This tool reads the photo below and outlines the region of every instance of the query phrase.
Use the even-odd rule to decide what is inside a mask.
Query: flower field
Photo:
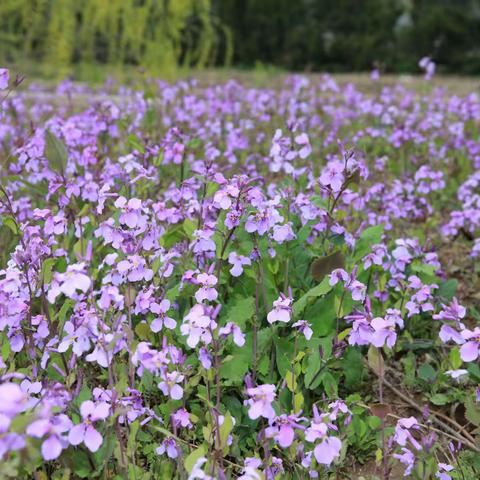
[[[169,84],[152,79],[131,87],[110,82],[99,88],[65,82],[51,89],[32,84],[27,87],[4,68],[0,72],[0,460],[0,478],[71,479],[348,479],[480,479],[480,349],[478,256],[480,252],[480,97],[434,88],[427,77],[418,88],[385,85],[374,75],[368,93],[350,83],[340,86],[330,75],[313,78],[292,76],[276,87],[248,87],[236,81],[202,84],[190,80]]]

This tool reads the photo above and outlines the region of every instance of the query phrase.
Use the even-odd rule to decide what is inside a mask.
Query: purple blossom
[[[293,328],[297,328],[299,332],[303,334],[307,340],[310,340],[313,334],[313,332],[311,328],[311,325],[305,320],[299,320],[292,325]]]
[[[225,326],[220,328],[218,331],[219,336],[225,338],[232,334],[233,340],[237,346],[242,347],[245,343],[245,336],[240,329],[236,324],[232,322],[228,322]]]
[[[9,78],[9,70],[5,68],[0,68],[0,90],[4,90],[8,88]]]
[[[193,426],[190,420],[190,414],[183,408],[181,408],[172,414],[172,420],[173,424],[177,427],[181,427],[190,429],[194,427]]]
[[[67,448],[69,444],[65,435],[63,435],[73,427],[71,420],[64,414],[59,414],[59,415],[48,418],[36,420],[27,427],[26,432],[29,435],[38,438],[47,437],[42,443],[41,450],[44,460],[48,461],[53,460],[59,457],[63,449]]]
[[[216,300],[218,296],[218,291],[214,288],[217,283],[217,279],[215,275],[205,273],[201,273],[197,275],[196,279],[201,288],[195,293],[196,301],[200,303],[205,300],[212,301]]]
[[[163,394],[170,397],[175,400],[180,400],[183,396],[183,389],[180,384],[184,381],[184,376],[178,372],[168,372],[163,375],[163,379],[158,385],[159,389],[161,390]]]
[[[170,437],[171,438],[166,438],[158,448],[157,446],[156,452],[157,454],[162,455],[166,453],[169,458],[173,459],[177,458],[179,454],[178,449],[178,448],[174,439]]]
[[[277,322],[287,323],[290,321],[292,312],[292,299],[282,294],[277,300],[273,302],[273,310],[270,311],[267,316],[267,319],[270,324]]]
[[[467,329],[461,330],[461,335],[465,342],[460,348],[460,355],[463,361],[468,362],[473,362],[479,357],[480,353],[480,327],[476,327],[473,331]]]
[[[166,315],[167,312],[170,308],[170,301],[164,298],[159,304],[155,303],[151,304],[150,310],[159,316],[153,320],[150,325],[151,330],[156,333],[162,330],[163,326],[171,330],[173,330],[176,326],[176,321],[172,318]]]
[[[91,286],[91,280],[84,272],[86,266],[82,263],[69,265],[65,273],[55,273],[53,282],[48,292],[47,296],[50,303],[54,303],[58,295],[63,294],[70,298],[74,298],[77,290],[79,290],[85,294]]]
[[[406,448],[402,448],[402,454],[393,454],[393,457],[397,459],[403,464],[404,464],[406,468],[404,474],[405,477],[409,476],[411,473],[414,467],[415,463],[415,457],[413,453],[408,449]]]
[[[251,265],[251,261],[250,258],[240,255],[235,252],[231,252],[228,257],[228,261],[232,266],[230,273],[235,277],[242,275],[243,271],[243,265]]]
[[[102,402],[96,404],[89,400],[82,402],[80,409],[80,413],[82,417],[82,422],[76,425],[71,428],[68,437],[68,441],[75,446],[83,442],[88,449],[92,452],[96,452],[100,447],[103,441],[102,435],[94,428],[95,422],[106,419],[109,415],[110,411],[110,407],[108,403]]]
[[[254,420],[260,417],[271,419],[275,416],[275,411],[273,410],[272,403],[275,399],[276,395],[275,390],[275,385],[266,384],[255,387],[247,388],[247,394],[250,398],[244,402],[249,407],[248,414],[250,419]]]
[[[452,477],[446,472],[450,472],[454,470],[454,467],[451,465],[443,463],[438,463],[438,471],[435,476],[441,480],[452,480]]]
[[[288,448],[293,443],[295,436],[295,429],[305,429],[298,422],[304,419],[294,415],[287,415],[283,414],[274,418],[271,422],[270,425],[266,430],[267,437],[272,438],[283,448]]]

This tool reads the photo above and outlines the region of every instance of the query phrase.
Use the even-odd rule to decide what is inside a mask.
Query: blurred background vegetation
[[[180,70],[232,67],[240,69],[273,68],[282,70],[348,72],[368,71],[375,67],[390,73],[418,72],[418,59],[426,55],[431,56],[442,73],[480,74],[480,0],[0,0],[0,63],[28,74],[55,78],[68,76],[81,77],[98,75],[132,68],[166,76],[173,75]]]

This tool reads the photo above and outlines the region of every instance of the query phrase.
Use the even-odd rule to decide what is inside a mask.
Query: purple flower
[[[303,334],[307,340],[310,340],[313,334],[313,332],[311,328],[311,325],[305,320],[299,320],[292,325],[292,327],[297,328],[299,332]]]
[[[187,344],[189,347],[194,348],[199,342],[201,339],[207,346],[212,340],[211,329],[210,327],[214,328],[215,324],[208,314],[203,304],[195,304],[185,318],[180,328],[182,335],[188,335]]]
[[[380,317],[375,317],[377,318],[372,319],[370,326],[374,329],[370,337],[370,341],[375,347],[380,348],[386,345],[391,349],[395,344],[397,336],[395,330],[395,323],[391,320],[384,319]]]
[[[239,255],[235,252],[231,252],[228,258],[228,262],[233,266],[230,270],[231,275],[236,277],[240,276],[243,272],[243,265],[251,265],[251,259],[245,256]]]
[[[117,265],[117,269],[119,273],[125,276],[129,281],[134,282],[145,280],[146,281],[150,281],[153,277],[153,272],[150,268],[146,268],[146,260],[137,255],[132,255],[127,258],[129,259],[121,260]]]
[[[312,151],[312,149],[307,133],[303,133],[298,135],[295,137],[295,143],[297,143],[297,145],[301,146],[301,148],[298,153],[300,158],[304,159],[310,155]]]
[[[178,457],[178,448],[174,439],[170,437],[165,439],[164,439],[162,443],[158,448],[157,446],[156,453],[162,456],[165,452],[169,458],[174,459]]]
[[[4,90],[8,88],[9,78],[9,70],[5,68],[0,68],[0,90]]]
[[[133,198],[127,201],[125,197],[121,196],[116,199],[114,204],[116,208],[120,209],[122,213],[120,214],[119,219],[120,224],[125,225],[132,229],[137,227],[141,229],[144,229],[146,225],[146,217],[141,214],[142,210],[142,204],[141,200],[137,198]]]
[[[49,418],[36,420],[27,427],[26,432],[29,435],[37,438],[48,437],[42,442],[41,450],[43,458],[47,461],[55,459],[59,457],[63,449],[67,448],[69,444],[66,437],[63,434],[70,430],[73,425],[70,419],[65,414],[61,414]]]
[[[76,291],[79,290],[85,293],[88,291],[91,285],[91,280],[84,272],[85,265],[82,263],[69,265],[65,273],[54,273],[54,279],[48,292],[47,297],[50,303],[54,303],[56,298],[62,293],[70,298],[74,298]]]
[[[27,399],[27,397],[20,387],[20,386],[14,383],[7,382],[7,383],[0,384],[0,415],[3,415],[7,417],[12,417],[24,410]]]
[[[180,384],[184,381],[184,376],[178,372],[167,372],[163,377],[164,379],[158,385],[159,389],[163,392],[164,395],[169,396],[175,400],[180,400],[183,396],[183,389]]]
[[[197,281],[200,285],[200,289],[195,293],[195,297],[198,303],[202,303],[203,300],[213,301],[217,299],[218,295],[217,291],[214,287],[217,283],[217,279],[215,275],[210,274],[206,273],[201,273],[196,276]]]
[[[402,454],[393,454],[393,457],[397,459],[403,464],[406,466],[405,473],[404,471],[404,476],[409,476],[411,473],[415,463],[415,457],[413,453],[408,449],[406,448],[402,448]]]
[[[344,173],[344,163],[337,160],[335,161],[330,161],[327,166],[323,169],[321,174],[319,178],[319,182],[321,186],[331,189],[334,193],[338,193],[342,188],[343,184],[345,180]]]
[[[273,228],[272,238],[278,243],[281,244],[286,241],[290,241],[295,239],[297,237],[294,233],[292,228],[291,223],[288,223],[283,225],[275,225]]]
[[[414,416],[398,420],[393,438],[396,443],[401,446],[405,446],[408,440],[411,442],[415,449],[420,450],[422,449],[421,445],[418,442],[413,436],[410,430],[419,430],[420,426]]]
[[[442,463],[438,463],[438,471],[435,476],[441,480],[452,480],[452,477],[447,473],[445,472],[450,472],[455,469],[454,468],[453,466],[448,464]]]
[[[291,318],[292,308],[292,299],[282,294],[277,300],[273,302],[273,310],[270,311],[267,316],[267,321],[271,324],[277,322],[277,321],[285,323],[289,322]]]
[[[269,419],[275,417],[275,412],[271,404],[275,399],[276,395],[275,390],[275,385],[265,384],[255,387],[247,388],[247,394],[250,398],[244,402],[249,406],[248,415],[250,419],[254,420],[260,417],[263,417]]]
[[[92,452],[96,452],[100,447],[103,441],[102,435],[94,428],[94,423],[99,420],[104,420],[109,416],[110,408],[109,404],[105,402],[101,402],[96,404],[89,400],[82,402],[80,407],[80,411],[83,421],[79,424],[72,427],[69,433],[68,439],[71,445],[78,445],[83,442],[88,449]]]
[[[431,58],[427,56],[421,58],[418,64],[421,69],[424,70],[425,74],[425,78],[426,80],[430,80],[433,76],[435,72],[436,65],[435,64],[431,59]]]
[[[304,429],[298,422],[304,419],[294,415],[287,415],[283,414],[274,418],[270,426],[266,430],[267,437],[272,438],[283,448],[288,448],[293,442],[295,435],[295,428]]]
[[[171,418],[173,423],[177,428],[180,427],[187,428],[191,429],[193,426],[190,420],[190,414],[184,408],[180,408],[175,412],[173,413]]]
[[[90,339],[90,335],[87,327],[82,325],[75,327],[71,321],[67,321],[64,326],[64,330],[66,334],[61,341],[57,348],[58,352],[63,353],[67,351],[73,345],[72,351],[78,356],[80,356],[85,352],[89,351],[91,347]]]
[[[208,351],[205,347],[201,347],[199,350],[199,359],[203,367],[207,370],[211,368],[212,366],[212,358],[209,352]]]
[[[467,362],[471,362],[476,360],[479,356],[480,344],[480,327],[476,327],[473,331],[466,329],[462,330],[461,335],[465,342],[460,349],[460,355],[463,361]]]
[[[245,343],[245,336],[242,332],[240,328],[233,322],[228,322],[225,326],[220,328],[218,331],[219,336],[225,338],[229,336],[229,335],[233,335],[233,341],[237,346],[242,347]]]
[[[329,466],[340,454],[342,443],[337,437],[327,437],[320,443],[315,446],[314,451],[314,455],[318,463]]]
[[[176,321],[172,318],[167,316],[166,313],[170,308],[170,301],[167,299],[165,299],[160,302],[160,304],[154,303],[150,306],[151,311],[159,316],[151,322],[150,327],[152,331],[156,333],[160,331],[164,324],[168,329],[173,330],[176,326]]]
[[[283,218],[273,206],[266,206],[258,209],[258,210],[254,215],[250,215],[247,219],[245,226],[245,230],[250,233],[257,232],[261,236],[265,234],[269,230],[277,223],[283,221]]]

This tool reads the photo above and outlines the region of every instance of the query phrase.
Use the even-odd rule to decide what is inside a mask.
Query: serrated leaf
[[[237,325],[243,330],[246,324],[246,321],[252,318],[254,314],[255,310],[255,300],[252,296],[247,298],[239,298],[235,299],[227,305],[227,319],[233,322]]]
[[[468,398],[466,402],[464,403],[465,409],[465,416],[472,424],[476,426],[480,426],[480,404],[479,406],[477,402],[475,402],[473,398]]]

